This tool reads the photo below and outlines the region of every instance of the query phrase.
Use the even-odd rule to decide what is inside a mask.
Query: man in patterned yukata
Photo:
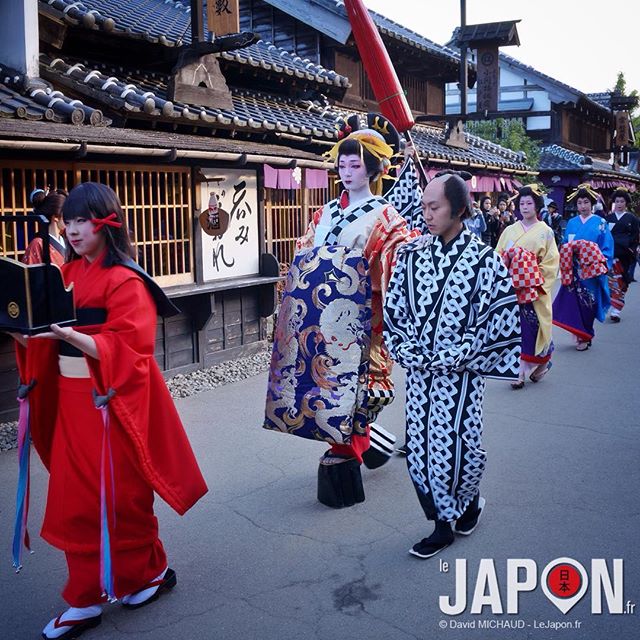
[[[406,410],[408,450],[407,463],[419,500],[427,518],[435,521],[435,532],[412,547],[410,553],[420,558],[429,558],[453,543],[455,534],[468,535],[476,529],[485,501],[480,497],[479,488],[487,455],[482,446],[482,408],[486,377],[517,380],[520,349],[520,325],[518,308],[508,271],[497,254],[464,227],[463,221],[469,214],[469,193],[463,177],[449,173],[435,177],[425,189],[422,201],[425,219],[430,235],[420,237],[400,247],[384,305],[385,341],[394,360],[407,370],[407,399]]]

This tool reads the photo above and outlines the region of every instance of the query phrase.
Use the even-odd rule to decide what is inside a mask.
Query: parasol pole
[[[408,140],[414,147],[416,151],[417,167],[421,181],[425,186],[428,179],[410,132],[415,123],[412,113],[394,67],[376,26],[362,0],[344,0],[345,7],[352,30],[355,42],[381,112],[387,119],[391,121],[398,131],[405,134]]]

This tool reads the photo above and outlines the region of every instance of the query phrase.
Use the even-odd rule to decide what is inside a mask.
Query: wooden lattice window
[[[428,103],[428,81],[421,79],[409,74],[401,74],[399,79],[402,87],[404,89],[408,104],[413,111],[426,112]]]
[[[137,167],[55,163],[47,167],[45,163],[0,163],[0,201],[3,213],[22,215],[32,212],[29,195],[34,188],[46,186],[69,190],[81,181],[97,181],[108,185],[116,191],[123,206],[139,263],[162,286],[190,283],[194,281],[193,255],[193,237],[191,219],[190,169],[178,167]],[[23,222],[0,225],[0,254],[19,260],[36,230],[34,224]]]
[[[32,213],[32,206],[28,197],[35,188],[45,188],[70,190],[75,183],[73,168],[71,164],[56,163],[55,166],[43,167],[43,163],[11,163],[1,162],[0,167],[0,204],[2,213],[8,215],[26,215]],[[37,231],[35,223],[25,222],[0,223],[0,255],[18,260],[23,256],[26,247]]]
[[[328,189],[306,189],[303,171],[303,182],[300,189],[265,189],[266,239],[266,245],[267,251],[274,254],[278,260],[283,271],[287,269],[293,258],[295,250],[295,240],[304,234],[313,213],[331,199],[336,197],[338,191],[336,182],[334,177],[330,176]]]
[[[137,251],[137,262],[162,286],[182,284],[193,282],[190,170],[186,168],[129,167],[97,165],[83,165],[79,170],[79,181],[94,181],[108,184],[118,195],[126,216],[132,240]]]

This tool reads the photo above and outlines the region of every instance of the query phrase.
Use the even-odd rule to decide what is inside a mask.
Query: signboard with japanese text
[[[498,47],[494,45],[489,47],[478,48],[477,53],[477,111],[480,113],[487,111],[489,112],[498,110],[499,76],[499,58]]]
[[[207,29],[217,35],[224,35],[238,33],[240,29],[239,23],[240,17],[239,0],[208,0],[207,5]]]
[[[201,193],[202,211],[199,217],[203,232],[201,236],[203,268],[203,278],[205,282],[221,279],[255,275],[259,273],[259,221],[256,171],[225,169],[217,170],[203,169],[209,181],[201,183]]]
[[[630,143],[630,117],[628,111],[617,111],[615,114],[616,131],[615,136],[615,144],[617,147],[628,146]]]

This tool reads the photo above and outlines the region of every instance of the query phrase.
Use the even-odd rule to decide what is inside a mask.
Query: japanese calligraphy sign
[[[628,146],[630,143],[630,137],[629,133],[630,127],[630,117],[628,111],[617,111],[615,114],[616,131],[615,136],[615,144],[617,147]]]
[[[207,29],[217,35],[224,35],[240,32],[239,19],[240,14],[239,5],[239,0],[208,0],[207,5]]]
[[[228,169],[220,170],[215,180],[201,183],[201,201],[204,207],[215,202],[214,211],[208,206],[206,224],[212,217],[214,225],[220,215],[228,216],[228,222],[215,231],[210,233],[203,227],[205,232],[201,234],[203,269],[203,281],[210,281],[227,278],[259,274],[259,221],[256,176],[254,171]],[[212,175],[215,170],[204,170],[205,174]],[[203,220],[201,212],[201,225]]]
[[[498,48],[496,45],[477,49],[477,112],[498,111],[499,75],[499,59]]]

